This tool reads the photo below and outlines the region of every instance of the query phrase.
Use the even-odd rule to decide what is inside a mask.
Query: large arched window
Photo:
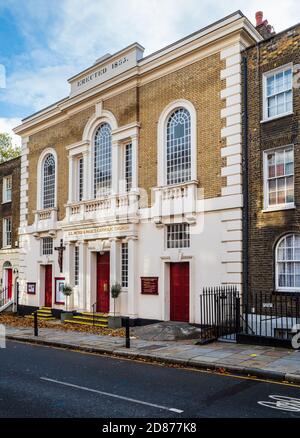
[[[191,119],[189,111],[184,108],[177,108],[170,116],[167,122],[166,133],[166,162],[167,184],[177,184],[186,182],[191,180]]]
[[[300,235],[294,234],[290,234],[283,237],[279,242],[276,248],[276,268],[277,286],[276,284],[278,290],[293,290],[298,289],[300,292]]]
[[[97,198],[111,194],[112,170],[111,153],[112,147],[112,143],[111,128],[109,124],[105,123],[100,126],[96,132],[95,136],[94,145],[94,197]]]
[[[42,208],[44,209],[51,208],[55,207],[55,179],[56,181],[55,173],[56,169],[55,168],[55,160],[54,155],[50,153],[45,156],[42,167]]]

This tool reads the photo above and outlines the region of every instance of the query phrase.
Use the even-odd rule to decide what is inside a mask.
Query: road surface
[[[70,351],[15,342],[7,342],[7,349],[0,349],[0,418],[26,417],[43,418],[165,418],[173,419],[203,417],[218,418],[222,417],[259,418],[300,418],[300,387],[272,383],[177,368],[173,368]]]

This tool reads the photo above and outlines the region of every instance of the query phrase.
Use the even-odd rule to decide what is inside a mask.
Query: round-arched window
[[[191,117],[189,111],[184,108],[177,108],[170,116],[167,122],[166,137],[166,162],[167,184],[178,184],[190,181],[191,177]]]
[[[112,141],[111,128],[109,124],[103,123],[97,130],[95,135],[94,146],[94,197],[98,198],[109,195],[111,193],[112,171],[112,162],[111,158],[112,148]]]
[[[296,234],[290,234],[283,237],[278,243],[276,249],[276,271],[277,289],[286,290],[291,290],[300,289],[300,235]]]
[[[47,154],[43,161],[42,172],[42,208],[46,209],[49,208],[53,208],[55,205],[55,161],[53,154]]]

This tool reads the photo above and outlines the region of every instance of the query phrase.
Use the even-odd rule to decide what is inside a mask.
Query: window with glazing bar
[[[83,157],[80,157],[78,160],[78,200],[79,202],[82,201],[83,197]]]
[[[111,191],[112,173],[112,162],[111,158],[112,150],[112,143],[111,128],[107,123],[103,123],[98,129],[95,135],[94,150],[94,197],[99,198],[110,195]]]
[[[265,157],[265,208],[269,208],[290,206],[294,204],[294,150],[292,145],[284,148],[280,148],[272,151],[266,151],[264,155]]]
[[[41,239],[42,247],[42,255],[52,255],[53,253],[53,239],[50,237],[45,237]]]
[[[9,246],[11,246],[12,242],[12,218],[10,217],[8,217],[3,219],[3,245],[4,247]]]
[[[79,248],[80,247],[76,246],[74,248],[74,285],[77,286],[79,285]]]
[[[121,273],[122,283],[122,287],[127,288],[128,286],[128,243],[122,243],[121,252]]]
[[[12,175],[3,178],[3,202],[10,202],[12,199]]]
[[[264,86],[265,96],[264,109],[265,119],[267,119],[281,116],[288,113],[292,112],[293,105],[292,80],[292,67],[290,66],[275,71],[274,73],[270,72],[265,74],[265,81]]]
[[[125,145],[125,175],[126,187],[126,191],[129,192],[131,190],[132,186],[132,145],[133,144],[129,143]]]
[[[55,205],[55,160],[53,154],[48,154],[45,159],[43,165],[43,191],[42,208],[46,209],[49,208],[53,208]]]
[[[177,248],[186,248],[190,246],[190,237],[189,226],[190,225],[181,223],[182,224],[175,224],[167,225],[167,247],[168,249]]]
[[[167,123],[166,140],[166,161],[167,185],[183,183],[191,180],[191,120],[190,113],[184,108],[179,108],[172,113]]]

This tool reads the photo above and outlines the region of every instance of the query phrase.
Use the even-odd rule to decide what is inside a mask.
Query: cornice
[[[93,105],[95,100],[105,100],[110,95],[114,95],[129,89],[140,86],[178,69],[219,51],[232,43],[233,38],[240,38],[240,42],[246,47],[263,39],[246,17],[238,12],[202,30],[139,61],[137,66],[126,71],[115,77],[72,97],[65,98],[29,117],[24,119],[23,123],[14,129],[15,133],[23,136],[32,134],[65,120],[71,115]],[[70,79],[82,76],[82,72]],[[92,66],[84,72],[96,67]],[[129,49],[127,48],[118,53],[121,53]]]

